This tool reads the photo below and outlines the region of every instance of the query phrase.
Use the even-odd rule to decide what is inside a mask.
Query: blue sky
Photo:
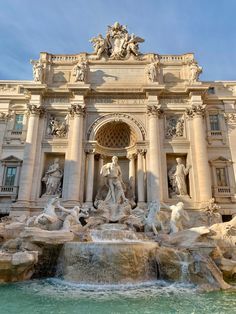
[[[99,33],[105,34],[107,26],[117,21],[128,26],[128,30],[144,38],[145,42],[140,47],[141,52],[155,52],[161,54],[180,54],[194,51],[196,59],[203,68],[202,80],[236,80],[236,20],[235,16],[236,10],[236,0],[120,0],[1,0],[0,13],[0,79],[18,79],[27,80],[32,79],[32,71],[29,59],[38,59],[40,50],[55,53],[66,53],[93,52],[89,39]]]

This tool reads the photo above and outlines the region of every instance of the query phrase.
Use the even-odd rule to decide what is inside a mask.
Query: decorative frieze
[[[119,95],[115,96],[117,97],[91,97],[86,100],[86,103],[88,103],[88,105],[101,104],[121,105],[137,105],[144,104],[146,103],[146,99],[145,96],[141,95],[132,95],[132,97],[128,98],[130,97]]]
[[[0,93],[5,95],[6,94],[14,94],[18,93],[19,87],[20,86],[13,86],[9,84],[0,84]]]
[[[66,104],[70,103],[70,99],[67,97],[57,97],[49,98],[50,97],[44,99],[44,104],[46,105],[50,105],[61,104],[66,103]]]
[[[183,98],[160,98],[159,100],[159,104],[164,105],[174,105],[174,104],[178,105],[183,104],[183,105],[187,105],[189,101],[187,100],[189,99]]]

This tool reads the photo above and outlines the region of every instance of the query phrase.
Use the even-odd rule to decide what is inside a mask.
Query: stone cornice
[[[210,84],[208,85],[198,84],[200,85],[194,85],[188,86],[185,88],[185,92],[189,94],[190,96],[190,97],[194,95],[204,95],[208,90],[210,86]]]
[[[91,84],[86,84],[83,82],[78,82],[71,84],[67,84],[67,86],[68,90],[74,93],[74,94],[81,95],[87,95],[87,94],[91,88],[90,85]]]
[[[162,85],[158,83],[153,82],[155,83],[151,83],[142,87],[142,92],[149,93],[154,93],[158,95],[162,94],[165,90],[166,89],[165,85]]]

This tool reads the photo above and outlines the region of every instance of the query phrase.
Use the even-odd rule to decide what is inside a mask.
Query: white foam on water
[[[22,283],[20,288],[27,292],[45,296],[43,295],[59,298],[80,299],[84,298],[95,299],[105,299],[109,300],[110,298],[114,299],[127,298],[136,299],[148,297],[147,298],[158,296],[164,296],[183,295],[196,293],[196,287],[190,284],[176,283],[172,283],[161,280],[155,281],[150,281],[137,284],[119,284],[115,285],[111,284],[82,284],[64,281],[64,280],[56,278],[52,278],[44,280],[35,280],[31,281],[26,284]]]

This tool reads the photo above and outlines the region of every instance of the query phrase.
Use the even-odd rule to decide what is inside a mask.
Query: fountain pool
[[[170,313],[192,314],[197,313],[205,314],[210,313],[218,314],[229,313],[231,314],[236,313],[236,291],[212,292],[204,293],[198,292],[194,286],[181,283],[170,283],[163,281],[148,282],[134,285],[85,285],[68,283],[59,279],[48,279],[44,280],[35,280],[13,284],[6,284],[0,286],[1,300],[0,314],[9,314],[22,313],[26,314],[43,313],[57,314],[72,313],[86,314],[95,313],[97,314],[140,313],[144,314],[159,313],[163,314]]]

